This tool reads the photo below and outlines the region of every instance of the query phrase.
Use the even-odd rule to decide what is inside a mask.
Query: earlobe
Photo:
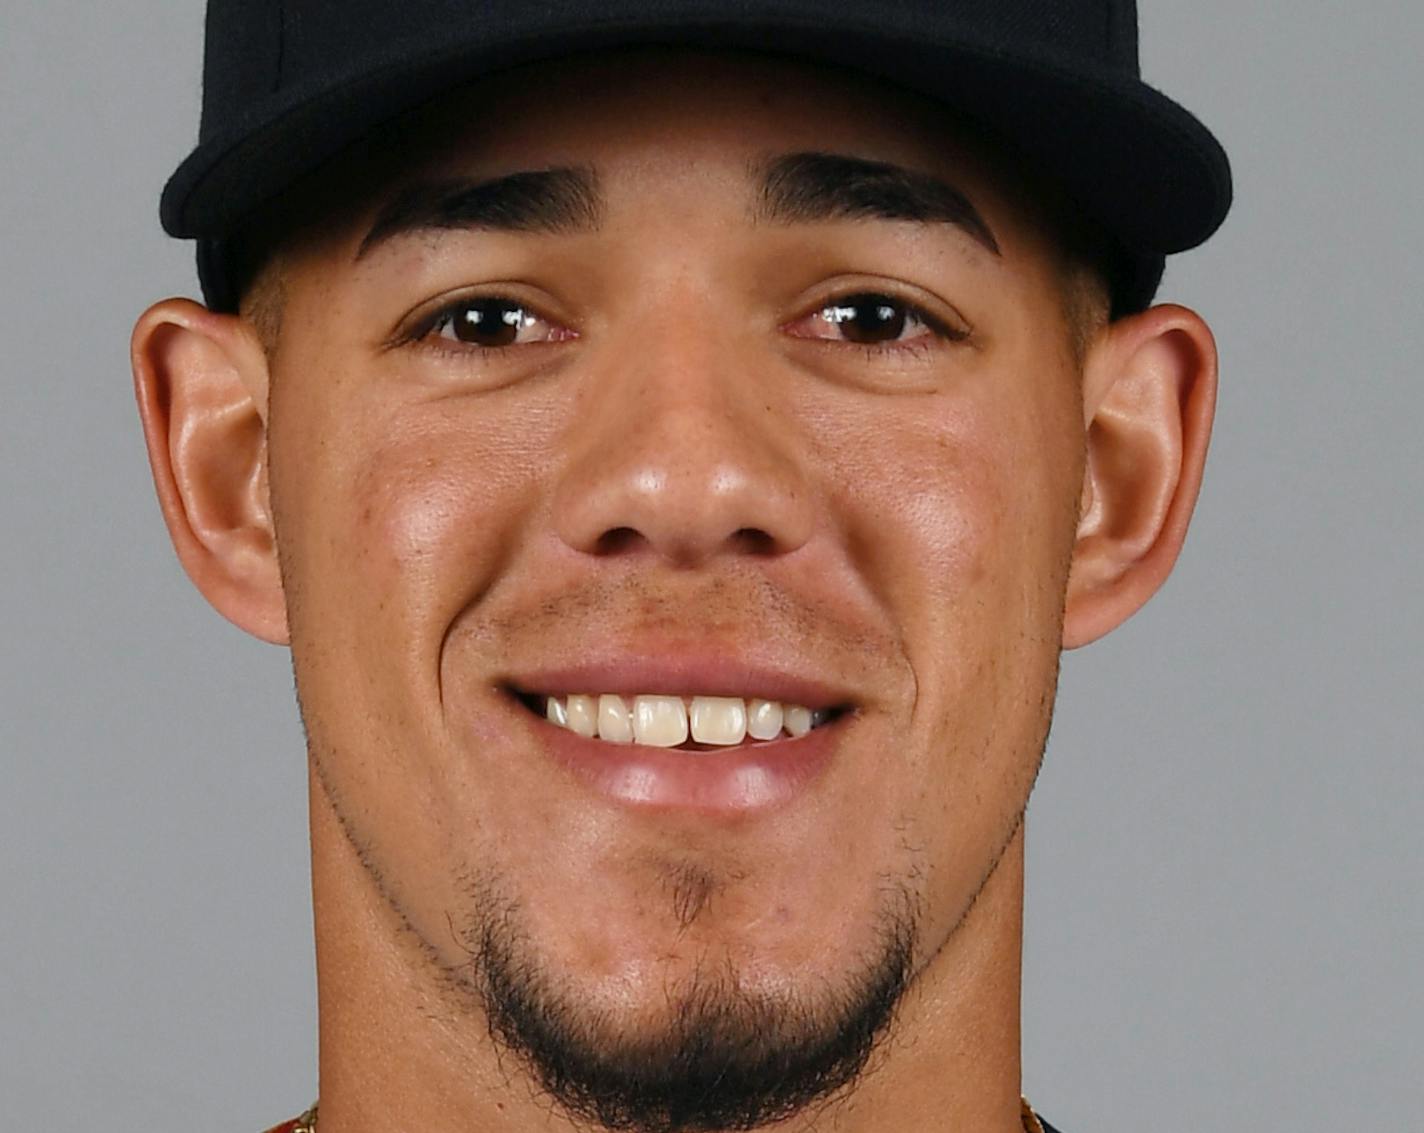
[[[287,642],[286,614],[267,484],[267,365],[265,353],[248,323],[235,316],[217,314],[187,300],[169,300],[151,307],[139,320],[132,339],[132,361],[136,395],[158,497],[173,544],[189,577],[217,611],[248,632],[271,643]]]
[[[1179,556],[1200,488],[1215,408],[1218,358],[1211,332],[1197,314],[1177,306],[1161,306],[1112,324],[1092,347],[1084,367],[1084,403],[1087,433],[1081,512],[1067,589],[1062,648],[1073,649],[1103,637],[1142,607],[1162,585]]]

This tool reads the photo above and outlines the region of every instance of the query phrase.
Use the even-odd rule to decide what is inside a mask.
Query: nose
[[[774,390],[759,382],[752,358],[693,327],[640,337],[620,348],[608,343],[605,361],[585,375],[572,458],[565,462],[554,501],[556,531],[565,544],[582,553],[596,555],[653,554],[679,567],[699,566],[721,555],[780,555],[794,551],[809,540],[815,521],[793,423],[781,409]]]

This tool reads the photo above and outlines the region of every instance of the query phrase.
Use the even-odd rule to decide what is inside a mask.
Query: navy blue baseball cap
[[[449,90],[501,70],[537,61],[636,46],[684,46],[775,54],[840,66],[937,100],[1059,190],[1111,246],[1105,255],[1115,313],[1144,309],[1157,291],[1167,255],[1203,243],[1222,223],[1233,197],[1229,162],[1218,141],[1193,115],[1140,79],[1136,0],[208,0],[200,142],[167,182],[160,210],[169,234],[198,240],[198,268],[205,298],[213,309],[235,311],[244,283],[233,243],[254,213],[377,127]]]

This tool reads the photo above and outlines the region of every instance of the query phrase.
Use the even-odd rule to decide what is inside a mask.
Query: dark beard
[[[812,1000],[752,995],[738,985],[735,971],[699,972],[669,992],[670,1020],[655,1033],[628,1035],[608,1013],[594,1017],[561,994],[557,981],[539,967],[517,927],[517,908],[481,902],[481,923],[466,934],[475,976],[492,1037],[529,1070],[553,1100],[573,1117],[608,1129],[641,1133],[709,1133],[714,1130],[748,1130],[781,1120],[818,1102],[826,1102],[863,1072],[872,1052],[888,1028],[910,977],[916,926],[911,895],[901,891],[893,908],[887,909],[878,951],[839,992]]]

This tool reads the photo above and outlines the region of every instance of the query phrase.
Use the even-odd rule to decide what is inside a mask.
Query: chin
[[[755,1128],[836,1096],[859,1078],[878,1043],[890,1029],[911,975],[917,932],[914,896],[904,889],[883,897],[871,924],[862,927],[863,947],[823,947],[812,963],[795,963],[719,924],[715,916],[700,917],[667,948],[665,939],[615,947],[620,960],[601,973],[553,958],[566,950],[547,938],[516,902],[500,899],[498,886],[484,879],[476,913],[462,931],[469,962],[457,975],[464,988],[473,992],[496,1040],[521,1063],[557,1105],[574,1118],[641,1133]],[[805,942],[804,928],[788,924],[787,936]]]

